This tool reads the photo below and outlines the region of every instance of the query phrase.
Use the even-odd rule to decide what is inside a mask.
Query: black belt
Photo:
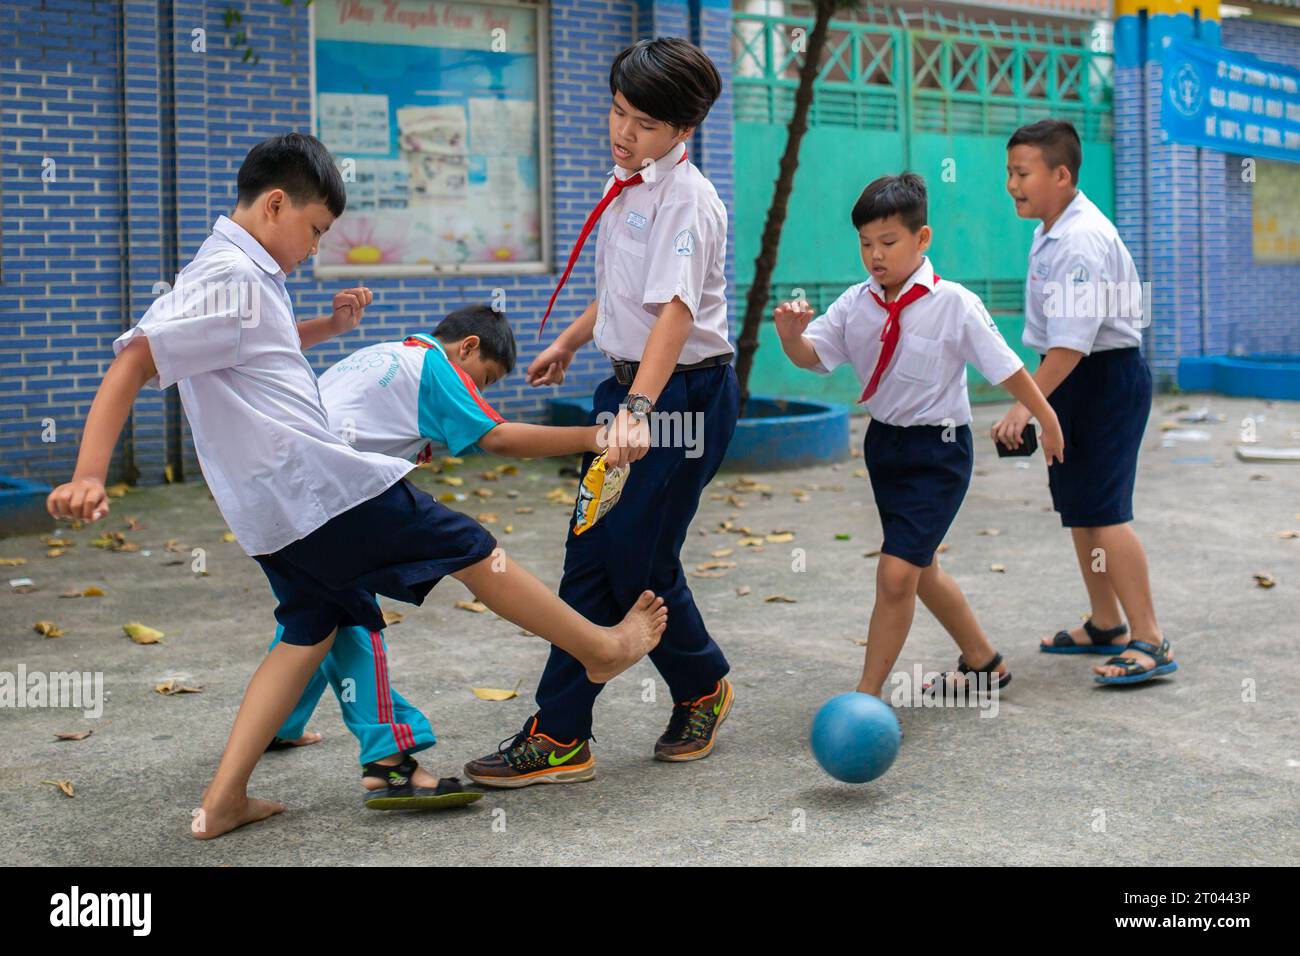
[[[675,366],[674,373],[698,370],[728,364],[732,361],[735,353],[723,353],[692,364],[679,364]],[[611,360],[616,380],[620,385],[631,385],[639,368],[640,362],[627,362],[616,360]]]

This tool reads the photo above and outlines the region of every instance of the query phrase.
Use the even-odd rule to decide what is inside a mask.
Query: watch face
[[[644,396],[633,396],[628,399],[627,404],[628,410],[634,414],[645,414],[651,409],[652,404],[648,398]]]

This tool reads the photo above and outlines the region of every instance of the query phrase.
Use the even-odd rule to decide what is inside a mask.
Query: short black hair
[[[1070,173],[1073,184],[1077,186],[1082,159],[1081,141],[1074,126],[1066,120],[1045,119],[1021,127],[1014,132],[1007,143],[1008,150],[1018,145],[1030,145],[1039,147],[1050,171],[1064,165]]]
[[[262,141],[250,150],[240,167],[237,179],[237,201],[240,206],[250,204],[267,190],[279,188],[285,192],[295,206],[303,206],[313,202],[323,202],[336,219],[342,214],[346,205],[346,190],[340,173],[326,146],[316,137],[295,131]]]
[[[860,229],[868,223],[897,215],[911,232],[916,233],[927,223],[928,209],[927,190],[923,179],[915,173],[905,172],[898,176],[889,175],[877,178],[866,187],[853,207],[851,219],[855,229]]]
[[[497,362],[507,375],[513,370],[516,360],[516,341],[512,330],[504,313],[497,311],[486,305],[473,305],[460,308],[448,314],[433,331],[433,336],[443,343],[458,342],[473,334],[480,339],[480,351],[485,359]]]
[[[688,41],[677,37],[667,37],[651,40],[641,40],[617,54],[610,69],[610,96],[620,92],[633,107],[680,130],[702,124],[721,92],[721,78],[715,65],[701,49]]]

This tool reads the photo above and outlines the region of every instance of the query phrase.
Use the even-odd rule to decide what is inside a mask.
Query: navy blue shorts
[[[1133,519],[1132,503],[1138,457],[1152,403],[1152,376],[1138,347],[1095,352],[1084,357],[1048,398],[1060,422],[1064,438],[1064,463],[1052,463],[1047,470],[1052,502],[1064,527],[1097,527],[1126,523]]]
[[[274,616],[284,629],[282,642],[311,646],[325,640],[337,627],[360,626],[374,632],[385,628],[375,594],[418,605],[441,578],[490,557],[497,544],[493,536],[474,520],[439,503],[403,478],[380,494],[335,517],[305,537],[274,553],[254,556],[266,574],[279,603]]]
[[[894,426],[872,419],[864,439],[864,457],[884,532],[882,551],[920,567],[928,567],[959,510],[971,479],[973,463],[973,447],[970,425],[956,426],[945,441],[946,425]]]

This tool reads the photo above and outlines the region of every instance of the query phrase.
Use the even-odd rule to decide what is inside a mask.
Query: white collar
[[[1083,214],[1085,207],[1091,203],[1086,197],[1082,190],[1076,190],[1076,195],[1060,214],[1050,229],[1044,233],[1042,222],[1035,228],[1034,238],[1036,239],[1046,235],[1047,238],[1060,238],[1063,227],[1070,220]]]
[[[652,165],[654,169],[653,177],[644,181],[652,190],[681,160],[686,151],[686,146],[684,142],[678,144],[666,154],[655,161]],[[625,180],[641,171],[631,171],[615,164],[612,172],[616,179]]]
[[[895,301],[907,293],[913,285],[921,284],[932,292],[936,284],[933,266],[927,256],[923,256],[922,264],[909,277],[900,289]],[[869,280],[868,287],[882,299],[885,297],[883,287],[874,276]]]
[[[218,218],[212,230],[233,243],[261,268],[270,275],[284,277],[283,270],[262,244],[245,229],[227,216],[223,215]]]

